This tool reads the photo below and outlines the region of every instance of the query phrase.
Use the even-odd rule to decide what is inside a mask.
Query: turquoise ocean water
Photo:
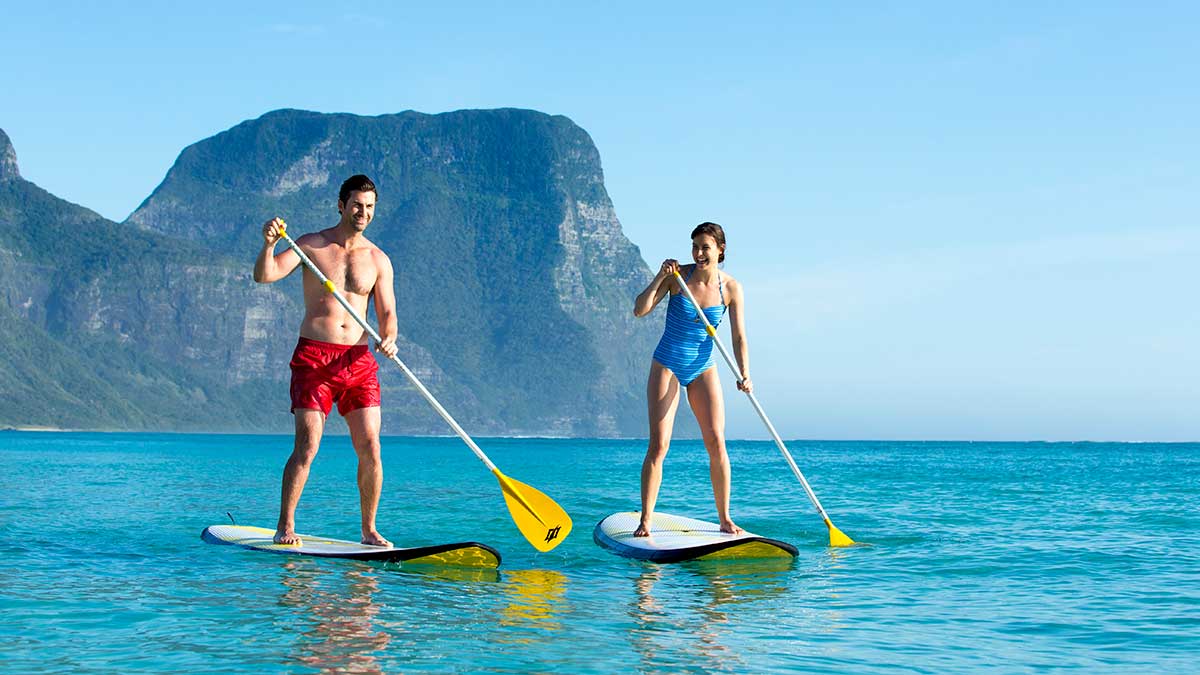
[[[386,438],[381,531],[402,546],[475,539],[497,547],[505,557],[499,571],[484,572],[312,559],[252,552],[200,542],[199,532],[233,514],[239,523],[273,526],[290,437],[0,432],[0,670],[6,673],[527,672],[851,672],[855,673],[1196,672],[1200,647],[1200,444],[792,442],[791,449],[837,526],[866,546],[831,551],[823,526],[772,443],[731,441],[735,520],[754,532],[795,543],[801,554],[791,563],[695,563],[661,566],[614,557],[591,542],[593,524],[611,511],[636,509],[642,441],[480,439],[480,444],[502,471],[549,494],[573,515],[576,531],[552,553],[537,554],[512,527],[494,478],[458,439]],[[358,518],[354,455],[345,437],[330,437],[325,442],[299,509],[300,531],[356,539]],[[668,456],[661,510],[712,520],[714,516],[703,448],[684,440]]]

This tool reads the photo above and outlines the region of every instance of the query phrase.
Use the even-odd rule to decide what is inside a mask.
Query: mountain
[[[241,320],[224,312],[227,302],[261,304],[262,298],[248,292],[242,263],[224,256],[214,257],[197,245],[131,229],[56,197],[20,177],[8,136],[0,132],[0,203],[0,363],[0,424],[110,429],[253,429],[271,419],[254,404],[268,392],[264,382],[230,383],[212,364],[212,354],[192,347],[205,332],[217,335],[241,334]]]
[[[7,134],[0,128],[0,181],[4,181],[20,178],[20,174],[15,151]]]
[[[508,109],[428,115],[412,112],[372,117],[287,110],[269,113],[185,148],[160,185],[125,222],[119,225],[46,193],[21,178],[6,135],[0,148],[0,291],[11,319],[2,332],[37,353],[2,352],[4,359],[71,361],[60,373],[13,375],[0,391],[6,405],[0,423],[46,423],[7,405],[27,389],[36,396],[64,378],[85,390],[56,397],[54,410],[83,401],[97,410],[63,417],[72,426],[286,431],[288,361],[301,315],[298,274],[270,286],[253,284],[249,274],[261,243],[261,223],[276,214],[286,219],[293,236],[335,224],[338,186],[351,173],[367,173],[379,187],[377,214],[366,234],[392,258],[400,322],[400,356],[472,434],[645,435],[644,380],[659,321],[632,319],[632,300],[652,275],[636,248],[624,235],[604,187],[599,155],[588,134],[565,117]],[[446,427],[396,369],[383,363],[384,433],[447,433]],[[95,349],[105,357],[92,382],[86,374]]]

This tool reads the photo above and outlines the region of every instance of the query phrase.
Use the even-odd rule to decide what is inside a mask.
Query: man
[[[295,526],[295,511],[321,440],[326,419],[335,401],[346,422],[358,460],[357,480],[360,494],[362,543],[390,548],[391,544],[376,531],[375,519],[382,486],[382,469],[380,453],[380,391],[377,375],[378,365],[369,350],[367,334],[307,268],[303,273],[304,318],[301,324],[299,341],[291,361],[291,409],[295,419],[295,444],[283,474],[280,513],[274,541],[281,544],[300,545]],[[338,198],[339,222],[333,227],[300,237],[296,243],[343,294],[359,315],[365,317],[368,302],[373,293],[381,341],[375,348],[390,358],[396,353],[397,321],[393,283],[393,269],[389,258],[362,234],[373,218],[377,195],[376,187],[366,175],[353,175],[342,184]],[[289,275],[300,263],[299,257],[290,247],[278,254],[273,253],[284,223],[277,217],[263,224],[264,244],[255,264],[254,281],[270,284]]]

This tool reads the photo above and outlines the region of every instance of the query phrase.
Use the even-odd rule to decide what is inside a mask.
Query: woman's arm
[[[662,299],[669,292],[674,274],[679,268],[678,262],[673,259],[667,259],[662,264],[658,273],[642,293],[637,296],[633,312],[635,317],[640,317],[649,313]]]
[[[729,290],[730,298],[728,305],[734,355],[743,378],[738,384],[738,389],[748,393],[753,390],[749,372],[748,342],[745,329],[745,312],[743,288],[739,282],[727,276],[726,286]]]

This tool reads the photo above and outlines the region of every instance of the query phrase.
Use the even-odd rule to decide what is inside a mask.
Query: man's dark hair
[[[355,191],[364,192],[370,191],[376,193],[376,198],[378,198],[378,193],[375,185],[371,179],[367,176],[362,174],[356,174],[345,180],[341,186],[339,193],[339,202],[345,204],[351,193]]]

